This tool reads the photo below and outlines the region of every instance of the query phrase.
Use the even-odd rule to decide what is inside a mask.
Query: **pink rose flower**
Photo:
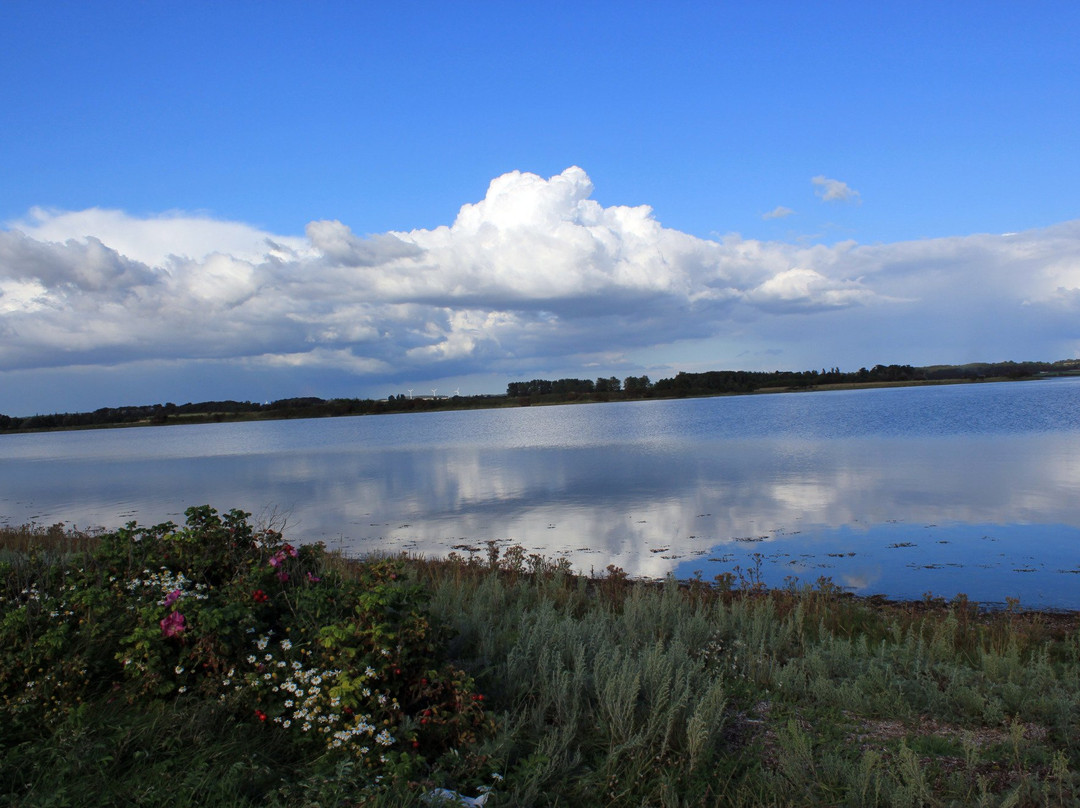
[[[166,638],[176,636],[184,632],[185,628],[185,619],[182,613],[178,612],[172,612],[160,621],[162,633]]]

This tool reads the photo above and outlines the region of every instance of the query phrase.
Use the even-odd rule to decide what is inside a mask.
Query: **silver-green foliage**
[[[432,610],[459,630],[453,655],[477,677],[500,711],[499,734],[486,751],[507,775],[499,805],[828,805],[873,806],[1074,804],[1080,781],[1073,769],[1080,747],[1080,636],[1053,646],[1030,641],[1021,625],[993,633],[959,608],[931,613],[878,610],[816,590],[732,598],[698,594],[669,580],[662,585],[632,584],[615,575],[586,583],[557,571],[506,576],[491,569],[490,574],[435,577]],[[1008,743],[959,741],[971,732],[1010,734]],[[1016,727],[1041,727],[1027,737]]]
[[[659,589],[637,588],[616,608],[581,594],[557,607],[555,598],[538,597],[533,583],[520,583],[513,592],[505,585],[492,585],[489,581],[467,593],[450,582],[436,592],[434,610],[456,611],[459,628],[473,636],[462,638],[488,665],[482,679],[500,693],[499,703],[512,705],[505,715],[499,751],[519,772],[509,783],[518,790],[508,798],[514,804],[544,804],[545,794],[566,793],[569,781],[578,804],[675,805],[703,796],[712,786],[711,769],[722,749],[722,732],[727,714],[726,676],[699,653],[716,631],[715,620],[703,609],[689,609],[673,583]],[[496,653],[496,637],[502,638],[502,653]]]

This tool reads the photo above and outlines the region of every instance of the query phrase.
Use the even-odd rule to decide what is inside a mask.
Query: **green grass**
[[[398,559],[399,585],[419,586],[431,627],[426,654],[470,675],[487,721],[373,788],[371,776],[348,758],[312,752],[272,723],[260,723],[228,703],[192,692],[145,699],[126,682],[104,688],[80,684],[81,702],[48,707],[48,722],[0,724],[0,794],[25,805],[416,805],[436,785],[474,796],[481,785],[493,785],[489,806],[1023,806],[1080,804],[1080,615],[986,611],[969,602],[870,603],[843,594],[830,585],[769,591],[739,576],[707,582],[633,582],[615,568],[599,578],[577,577],[562,563],[490,546],[486,558]],[[95,539],[48,529],[0,530],[0,551],[8,594],[32,586],[46,589],[66,565],[85,564]],[[362,596],[367,564],[326,553],[318,557],[319,572],[345,600]],[[399,717],[395,735],[404,737],[419,713]],[[297,626],[318,623],[312,614],[296,614]]]

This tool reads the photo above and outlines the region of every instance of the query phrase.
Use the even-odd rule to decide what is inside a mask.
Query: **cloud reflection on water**
[[[919,596],[928,589],[949,596],[983,581],[990,592],[1020,583],[1030,597],[1058,597],[1080,561],[1080,432],[1072,429],[1010,432],[976,420],[994,405],[983,402],[970,419],[959,408],[943,431],[941,409],[973,396],[1029,398],[1042,389],[1060,396],[1080,387],[1033,384],[797,396],[458,413],[5,437],[0,462],[0,521],[116,526],[133,517],[144,523],[183,519],[178,510],[195,503],[287,516],[290,535],[360,553],[402,550],[441,557],[461,545],[481,547],[488,539],[548,556],[566,556],[577,570],[601,572],[611,563],[636,576],[713,574],[738,564],[746,569],[760,552],[763,573],[776,585],[792,574],[807,582],[825,574],[857,590]],[[931,402],[935,418],[903,424],[904,416]],[[837,420],[854,409],[867,414],[847,425]]]

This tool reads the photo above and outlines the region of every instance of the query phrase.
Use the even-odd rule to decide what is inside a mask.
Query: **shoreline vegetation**
[[[902,603],[852,597],[825,579],[769,591],[751,570],[734,569],[709,581],[633,581],[616,566],[597,576],[574,575],[566,562],[497,546],[444,559],[400,556],[352,559],[249,522],[249,513],[189,507],[185,525],[137,526],[106,533],[83,533],[59,525],[0,528],[0,795],[18,805],[418,806],[436,804],[437,788],[500,806],[1061,806],[1080,804],[1080,613],[1030,613],[1008,598],[1008,608],[990,613],[963,598]]]
[[[837,368],[795,372],[714,371],[699,373],[679,373],[674,377],[653,382],[647,377],[544,380],[508,383],[506,395],[427,396],[402,393],[383,399],[337,398],[328,400],[315,397],[288,398],[260,404],[247,401],[208,401],[178,405],[174,403],[100,408],[92,412],[39,414],[23,417],[0,414],[0,434],[40,431],[309,418],[633,400],[799,392],[998,381],[1030,380],[1058,376],[1080,375],[1080,358],[1050,362],[1010,362],[914,367],[907,365],[878,365],[844,373]]]

